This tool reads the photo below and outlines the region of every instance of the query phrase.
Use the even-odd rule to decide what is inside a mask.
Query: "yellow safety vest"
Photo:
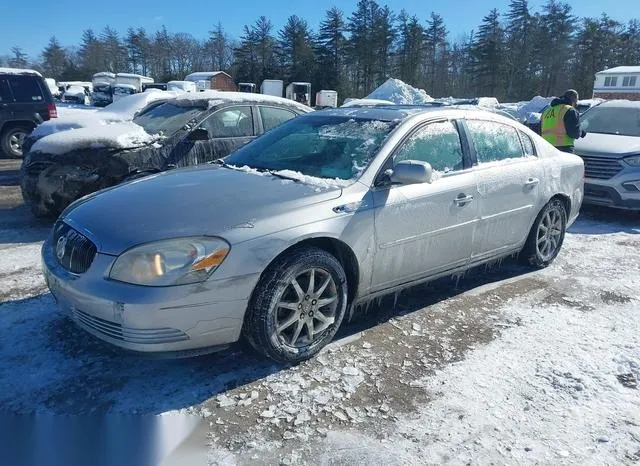
[[[544,110],[541,117],[541,134],[544,139],[556,147],[560,147],[573,146],[575,140],[567,135],[564,121],[564,117],[568,111],[572,109],[571,105],[562,104],[558,105],[552,106]]]

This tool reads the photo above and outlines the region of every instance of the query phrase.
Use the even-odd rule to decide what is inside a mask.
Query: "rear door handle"
[[[525,182],[525,186],[528,187],[532,187],[538,185],[540,180],[536,178],[530,178]]]
[[[473,200],[473,196],[471,195],[467,195],[461,194],[456,198],[454,199],[454,203],[458,206],[462,206],[472,201]]]

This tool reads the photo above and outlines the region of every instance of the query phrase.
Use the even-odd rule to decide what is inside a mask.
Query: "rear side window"
[[[44,102],[44,97],[42,91],[36,78],[32,76],[8,76],[7,80],[14,96],[15,102],[20,103],[25,103]]]
[[[479,164],[504,160],[512,158],[519,158],[524,156],[523,149],[518,132],[516,129],[508,125],[489,121],[471,120],[467,120],[466,124],[476,152],[477,158]]]
[[[260,114],[264,130],[266,132],[283,123],[295,117],[296,114],[288,110],[272,107],[259,106]]]
[[[232,107],[223,109],[213,114],[200,125],[207,129],[212,138],[246,137],[247,136],[254,136],[253,120],[251,107]]]
[[[536,155],[535,145],[534,144],[532,140],[528,135],[521,131],[519,131],[522,141],[525,155],[529,156],[532,155]]]
[[[4,79],[0,79],[0,102],[13,102],[13,100],[7,81]]]

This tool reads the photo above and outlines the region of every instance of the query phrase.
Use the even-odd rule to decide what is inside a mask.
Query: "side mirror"
[[[389,177],[391,182],[395,184],[415,184],[428,183],[432,182],[433,170],[429,163],[415,160],[405,160],[396,164],[392,170]]]
[[[196,141],[203,141],[208,140],[210,139],[208,131],[204,128],[196,128],[188,136],[189,140]]]

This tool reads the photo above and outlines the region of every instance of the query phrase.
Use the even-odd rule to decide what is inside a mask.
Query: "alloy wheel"
[[[554,208],[547,211],[539,225],[536,237],[536,249],[542,260],[547,261],[554,257],[560,247],[563,224],[562,217],[562,213],[558,208]]]

